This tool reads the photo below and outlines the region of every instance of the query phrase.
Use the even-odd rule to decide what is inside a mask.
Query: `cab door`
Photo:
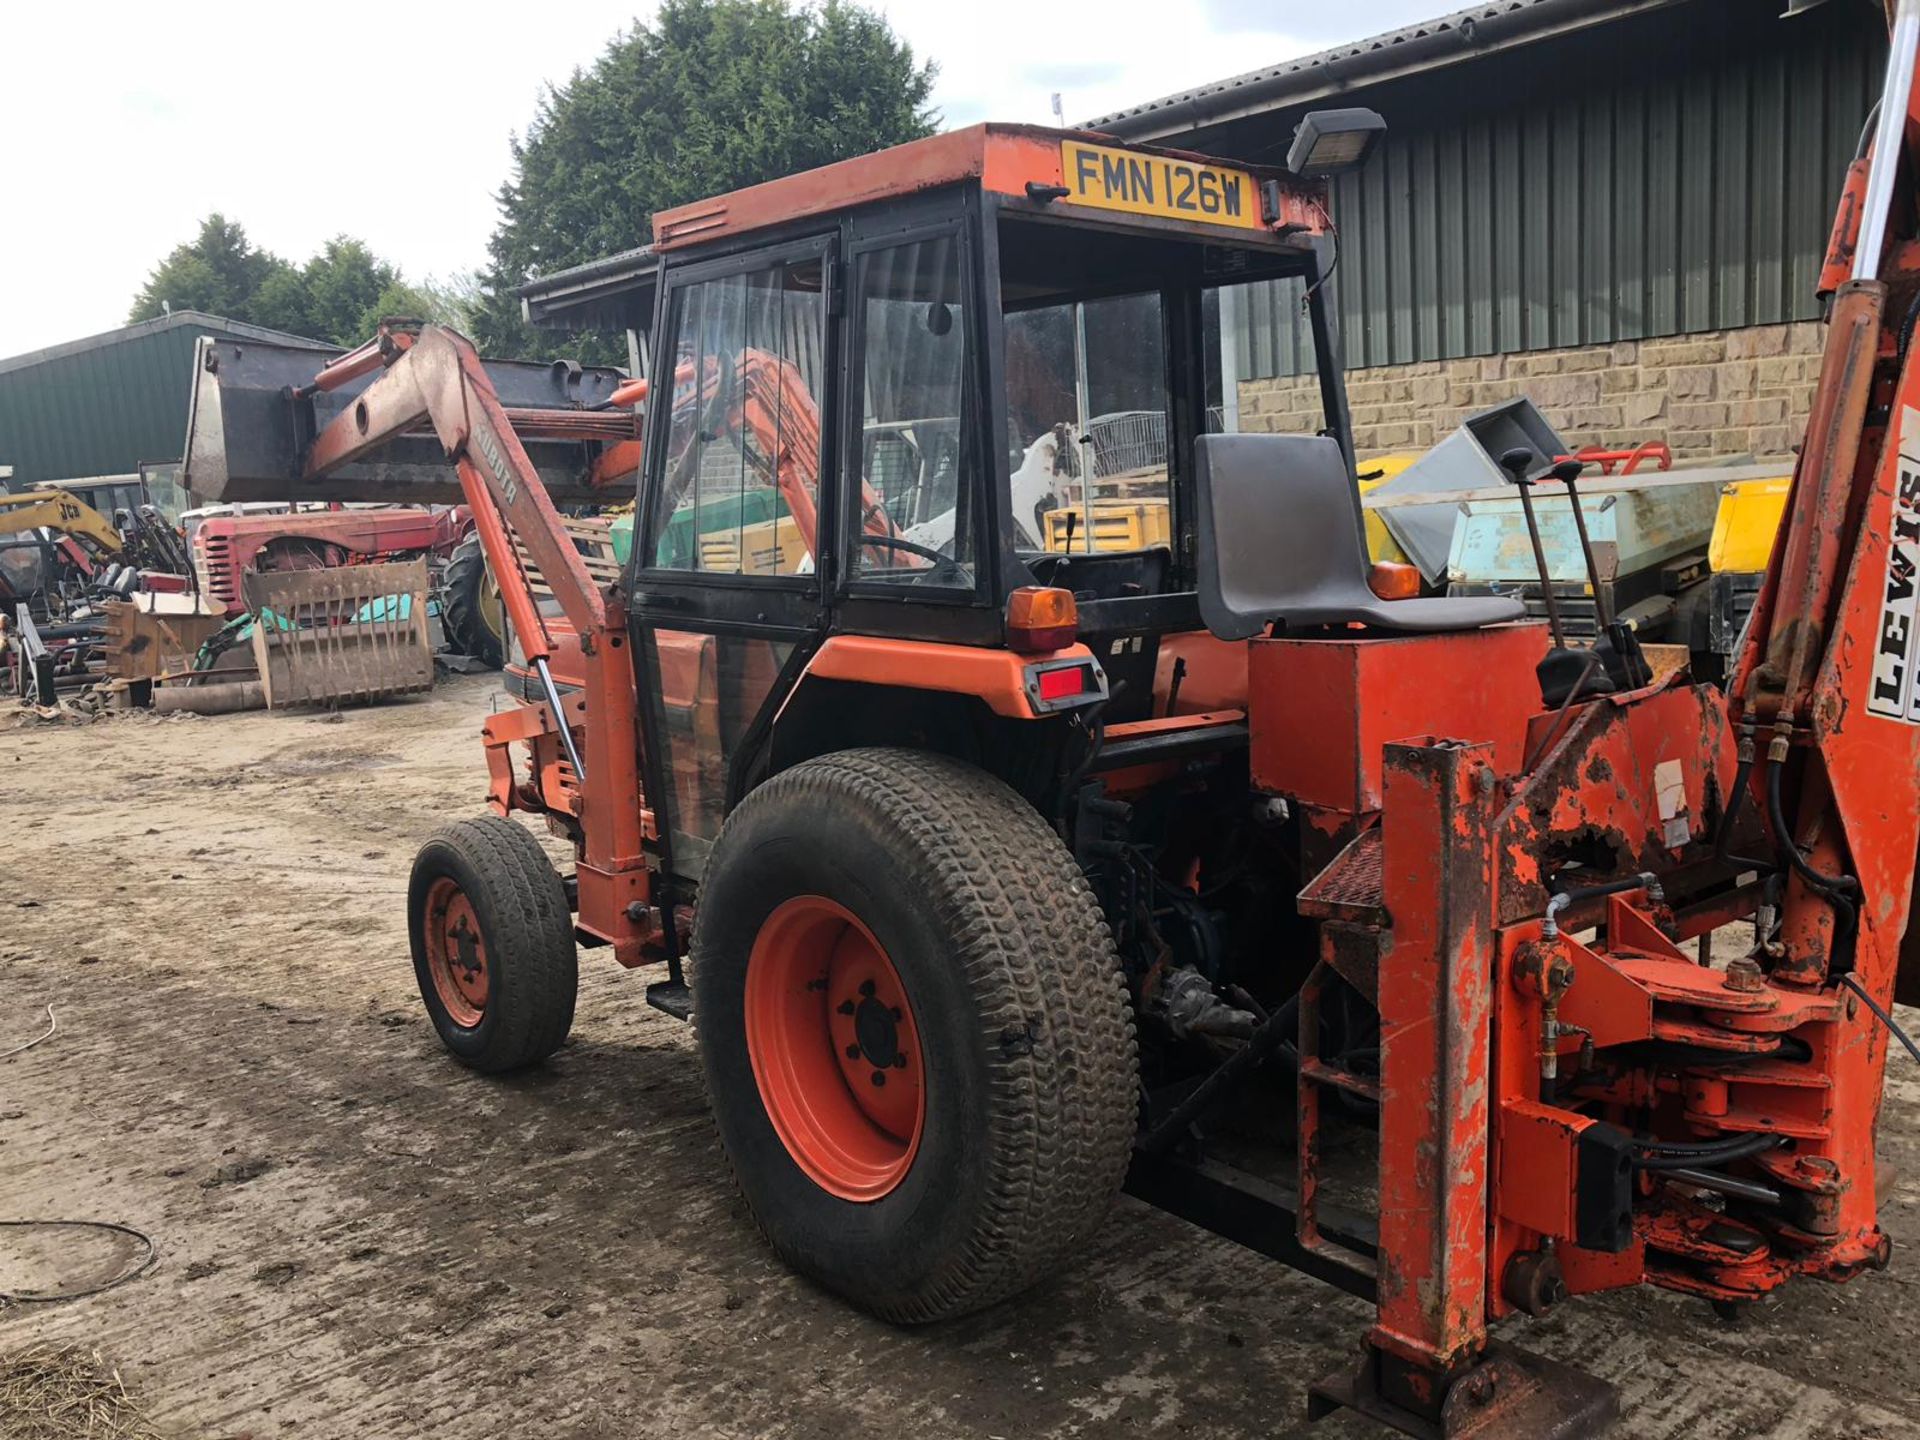
[[[832,475],[835,243],[830,235],[666,273],[647,427],[647,453],[629,582],[645,734],[647,791],[659,820],[670,874],[697,882],[746,762],[825,626],[824,598],[832,564]]]

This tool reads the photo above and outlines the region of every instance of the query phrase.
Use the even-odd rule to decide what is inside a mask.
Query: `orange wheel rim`
[[[771,1122],[793,1160],[821,1187],[841,1199],[867,1203],[889,1194],[907,1174],[917,1152],[925,1121],[923,1056],[907,991],[885,950],[862,922],[844,907],[821,896],[799,896],[782,903],[763,923],[748,959],[745,996],[745,1029],[752,1071]]]
[[[429,973],[438,998],[454,1022],[467,1029],[478,1025],[484,1016],[490,989],[486,946],[471,902],[454,880],[444,877],[436,879],[428,890],[425,910],[424,933]]]

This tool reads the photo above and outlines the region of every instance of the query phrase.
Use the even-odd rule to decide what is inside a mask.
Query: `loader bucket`
[[[379,372],[327,392],[295,396],[334,355],[311,349],[206,335],[197,343],[182,482],[198,499],[211,502],[368,501],[408,504],[458,504],[463,497],[452,467],[430,430],[400,438],[364,461],[343,467],[319,481],[299,480],[307,445],[316,433],[351,404]],[[571,409],[595,407],[606,402],[625,377],[611,368],[487,360],[486,371],[503,405],[511,409]],[[527,452],[556,500],[603,498],[587,484],[589,449],[580,442],[524,438]]]

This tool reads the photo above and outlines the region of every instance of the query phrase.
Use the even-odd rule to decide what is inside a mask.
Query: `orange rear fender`
[[[1089,700],[1105,694],[1105,677],[1090,651],[1080,643],[1040,655],[1021,655],[1005,649],[860,636],[840,635],[826,639],[805,671],[810,676],[911,689],[978,696],[996,715],[1018,719],[1043,719],[1050,711],[1037,702],[1030,683],[1035,665],[1050,668],[1062,663],[1082,662],[1098,680],[1098,692],[1088,689]]]

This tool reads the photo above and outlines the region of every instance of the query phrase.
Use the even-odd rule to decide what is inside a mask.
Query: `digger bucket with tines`
[[[254,619],[253,650],[268,708],[371,702],[429,690],[434,675],[427,622],[428,569],[423,558],[407,562],[245,575],[245,594]]]

